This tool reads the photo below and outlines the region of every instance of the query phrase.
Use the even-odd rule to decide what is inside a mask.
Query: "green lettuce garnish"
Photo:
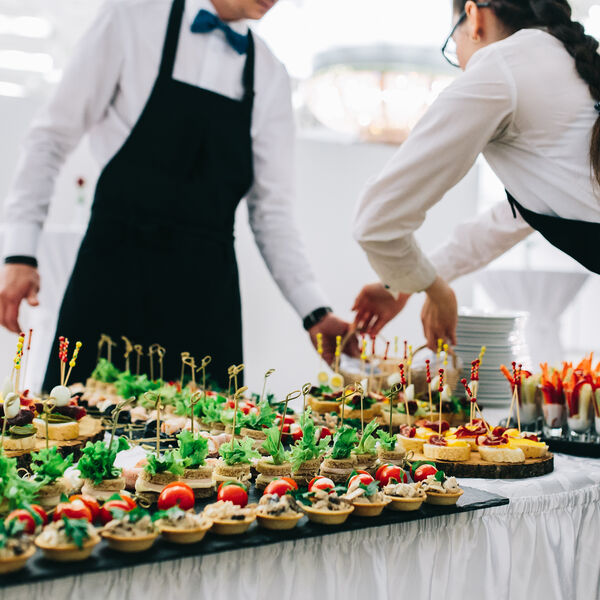
[[[205,460],[209,452],[208,447],[208,442],[206,438],[199,434],[193,434],[189,431],[183,430],[177,437],[179,441],[179,453],[184,462],[185,467],[193,468],[205,465]]]
[[[374,419],[366,425],[363,432],[358,445],[354,451],[357,454],[376,454],[376,441],[373,436],[373,432],[377,429],[378,423],[376,419]]]
[[[377,431],[377,435],[379,439],[379,443],[382,448],[386,451],[394,451],[397,443],[397,439],[395,435],[389,433],[383,430]]]
[[[266,399],[258,403],[256,412],[252,412],[242,416],[242,427],[255,430],[259,430],[272,427],[276,418],[276,413]]]
[[[253,441],[249,438],[245,438],[241,440],[234,439],[221,445],[218,452],[228,466],[245,463],[250,463],[252,458],[259,458],[260,454],[255,450],[253,448]]]
[[[283,445],[280,441],[280,432],[278,427],[274,426],[266,431],[267,439],[263,442],[262,447],[272,458],[273,464],[280,465],[288,460],[288,454],[284,449]]]
[[[31,469],[34,474],[34,479],[40,482],[40,485],[46,485],[54,482],[58,479],[63,476],[66,469],[73,464],[73,455],[71,454],[64,458],[60,455],[56,446],[45,448],[31,455]]]
[[[333,446],[331,456],[334,459],[345,459],[349,458],[353,449],[355,448],[359,441],[358,435],[356,430],[346,425],[344,425],[336,431],[333,440]]]
[[[155,475],[159,473],[169,472],[175,475],[182,475],[184,471],[184,463],[181,456],[177,450],[165,451],[162,455],[150,454],[147,456],[148,462],[143,469],[151,475]]]
[[[121,373],[114,365],[105,358],[100,358],[94,370],[91,375],[91,378],[97,381],[107,383],[115,383],[121,374]]]
[[[309,407],[300,419],[300,424],[303,434],[302,438],[297,441],[290,451],[290,461],[293,472],[297,472],[300,467],[304,462],[318,458],[324,454],[327,450],[331,439],[331,435],[317,441],[316,427],[311,417],[311,410]]]
[[[82,478],[89,479],[95,484],[99,484],[104,480],[118,478],[121,474],[121,468],[115,467],[114,463],[118,452],[129,448],[129,443],[125,437],[119,437],[113,441],[110,449],[103,441],[98,441],[94,443],[88,442],[82,451],[82,455],[78,463],[78,468],[81,474]]]
[[[21,504],[33,502],[35,495],[41,486],[39,482],[31,480],[23,479],[19,476],[17,469],[17,462],[15,458],[8,458],[0,447],[0,507],[7,501],[9,510],[17,508]]]
[[[163,386],[163,381],[158,381],[154,382],[149,380],[147,375],[132,375],[128,371],[119,375],[118,379],[115,384],[117,392],[121,397],[126,398],[135,397],[140,398],[139,402],[146,408],[154,408],[148,402],[143,399],[143,394],[149,391],[157,390]]]

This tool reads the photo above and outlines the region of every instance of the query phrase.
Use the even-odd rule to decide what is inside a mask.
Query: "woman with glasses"
[[[383,171],[368,185],[360,201],[355,222],[355,235],[383,283],[367,285],[355,300],[356,325],[374,335],[403,308],[412,293],[426,291],[422,317],[425,335],[431,348],[439,337],[454,343],[458,306],[449,281],[486,265],[535,230],[591,271],[600,274],[600,143],[600,58],[597,40],[585,34],[582,25],[571,19],[571,8],[566,0],[492,0],[484,2],[454,0],[455,24],[442,50],[448,61],[465,71],[439,96]],[[473,220],[465,219],[444,246],[426,258],[412,235],[423,222],[428,209],[465,176],[481,152],[506,188],[508,201],[499,203]]]

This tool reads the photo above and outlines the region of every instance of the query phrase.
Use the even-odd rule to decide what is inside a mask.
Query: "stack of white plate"
[[[477,397],[479,406],[498,407],[510,406],[512,388],[500,370],[502,363],[512,370],[511,364],[513,361],[525,365],[529,363],[528,351],[524,338],[525,313],[499,311],[491,313],[466,309],[461,309],[458,317],[456,354],[463,364],[463,377],[469,379],[471,362],[479,357],[482,345],[486,349],[479,372],[479,389]],[[458,394],[465,391],[457,388]]]

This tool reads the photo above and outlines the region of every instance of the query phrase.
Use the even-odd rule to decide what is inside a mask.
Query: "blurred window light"
[[[14,50],[0,50],[0,69],[41,73],[49,73],[53,68],[53,59],[50,54],[44,53],[27,52]]]
[[[52,32],[52,24],[47,20],[42,18],[29,16],[11,16],[0,14],[0,34],[42,39],[50,36]]]
[[[585,28],[587,34],[600,39],[600,4],[593,4],[589,9],[587,17],[583,21]]]
[[[0,81],[0,96],[6,96],[10,97],[21,98],[25,96],[26,92],[25,87],[17,83],[4,81]]]

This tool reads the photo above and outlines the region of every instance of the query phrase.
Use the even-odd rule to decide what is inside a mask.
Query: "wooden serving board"
[[[104,430],[101,420],[86,415],[79,421],[80,433],[79,437],[73,440],[62,441],[50,440],[48,446],[57,446],[61,455],[65,456],[69,454],[74,454],[74,462],[78,460],[81,454],[81,450],[88,441],[95,441],[103,436]],[[17,458],[17,463],[18,467],[28,469],[30,464],[31,452],[38,451],[46,447],[46,441],[42,438],[36,438],[36,447],[31,450],[5,451],[6,456]]]
[[[468,478],[501,479],[517,479],[541,476],[554,471],[553,453],[548,453],[544,458],[534,459],[526,459],[524,463],[496,463],[482,460],[478,452],[472,452],[470,461],[448,461],[431,459],[422,454],[416,453],[411,460],[416,461],[424,460],[434,462],[439,470],[443,470],[447,475],[452,476]]]

